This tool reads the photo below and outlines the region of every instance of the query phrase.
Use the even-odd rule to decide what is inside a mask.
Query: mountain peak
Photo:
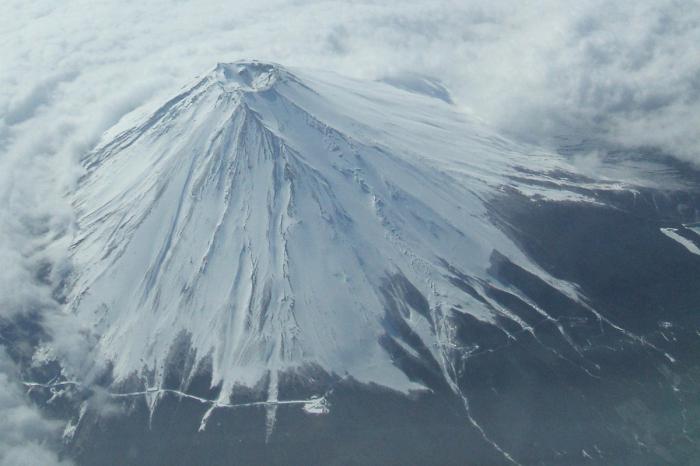
[[[240,90],[248,92],[259,92],[267,90],[271,88],[279,81],[284,79],[289,73],[280,65],[273,63],[254,60],[243,60],[230,63],[218,63],[210,75],[214,79],[230,90]]]

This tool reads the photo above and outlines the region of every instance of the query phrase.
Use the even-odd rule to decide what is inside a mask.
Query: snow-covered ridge
[[[451,314],[464,312],[497,326],[505,318],[522,331],[532,331],[525,322],[482,292],[487,285],[520,297],[548,319],[552,318],[507,284],[500,283],[488,273],[494,250],[578,301],[577,287],[546,275],[494,224],[486,202],[506,186],[532,197],[595,203],[582,189],[619,189],[619,182],[582,176],[561,157],[510,142],[482,124],[470,120],[446,102],[381,83],[356,81],[327,73],[289,70],[278,65],[250,61],[219,65],[139,123],[109,139],[84,158],[85,174],[74,198],[79,228],[72,250],[75,268],[68,308],[88,324],[96,339],[97,363],[111,362],[117,382],[135,374],[143,376],[147,387],[162,387],[173,343],[185,340],[195,352],[195,363],[183,377],[192,377],[199,363],[210,358],[214,386],[221,383],[220,402],[226,404],[236,384],[253,385],[265,377],[269,380],[268,399],[277,400],[278,373],[314,364],[330,372],[403,390],[425,386],[425,380],[408,373],[394,357],[402,353],[452,385],[449,353],[455,347]]]

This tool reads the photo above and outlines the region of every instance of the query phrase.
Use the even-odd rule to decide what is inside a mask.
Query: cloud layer
[[[593,140],[632,147],[649,146],[700,164],[700,5],[694,1],[660,0],[620,1],[584,0],[576,3],[547,0],[537,2],[468,0],[336,1],[272,0],[256,2],[203,0],[107,1],[5,0],[0,7],[0,256],[0,316],[42,311],[63,351],[70,353],[76,346],[76,331],[58,315],[51,291],[69,269],[63,255],[72,227],[72,212],[63,195],[80,175],[77,159],[97,141],[102,133],[135,107],[167,97],[187,81],[221,61],[255,58],[296,66],[331,69],[347,75],[372,79],[416,73],[438,78],[449,88],[455,104],[518,138],[545,145],[561,140]],[[41,418],[11,385],[16,370],[2,353],[0,363],[0,413],[20,413],[20,425],[8,414],[0,417],[0,449],[21,455],[21,448],[43,442],[56,425]]]
[[[700,43],[700,6],[697,2],[671,0],[627,2],[588,0],[573,4],[549,0],[539,2],[446,0],[387,2],[269,0],[264,2],[220,2],[216,1],[82,2],[5,1],[2,23],[0,114],[4,115],[0,136],[5,140],[14,136],[22,125],[35,127],[42,115],[55,111],[50,125],[60,127],[61,145],[68,135],[81,134],[73,144],[81,148],[124,113],[153,95],[165,95],[217,62],[246,58],[273,60],[284,64],[335,69],[342,73],[370,79],[403,72],[416,72],[439,77],[451,89],[457,103],[514,135],[540,142],[559,137],[604,139],[632,146],[654,145],[678,156],[695,159],[700,146],[700,56],[695,45]]]

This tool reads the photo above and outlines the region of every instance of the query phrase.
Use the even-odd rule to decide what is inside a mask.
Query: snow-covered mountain
[[[218,65],[151,114],[120,123],[84,160],[85,173],[74,196],[78,231],[71,252],[75,272],[68,286],[68,310],[86,322],[95,341],[95,368],[65,368],[74,378],[107,366],[114,384],[137,381],[152,390],[165,387],[174,347],[185,344],[191,357],[179,375],[182,391],[205,365],[221,406],[228,404],[238,387],[265,384],[266,399],[276,401],[282,374],[318,371],[403,391],[444,386],[461,398],[468,421],[505,460],[517,462],[473,414],[464,377],[469,358],[528,337],[554,357],[567,362],[594,378],[600,365],[582,355],[593,343],[582,327],[639,347],[669,361],[675,359],[667,350],[644,337],[644,331],[600,310],[576,282],[543,266],[524,239],[524,226],[512,224],[504,198],[532,204],[610,206],[629,195],[640,198],[663,183],[669,190],[682,183],[654,165],[623,161],[595,168],[569,157],[512,142],[420,86],[351,80],[329,73],[285,68],[275,64],[250,61]],[[661,241],[680,241],[691,254],[700,239],[677,233],[678,224],[658,233]],[[555,329],[546,340],[538,331],[544,324]]]
[[[84,160],[87,170],[75,199],[80,230],[73,252],[77,274],[70,307],[95,326],[101,356],[113,362],[117,380],[145,368],[157,369],[155,383],[159,384],[168,350],[180,333],[186,331],[199,358],[212,354],[215,383],[224,382],[223,398],[237,382],[255,383],[267,373],[317,363],[328,370],[406,390],[413,385],[381,345],[394,344],[447,370],[442,354],[451,341],[449,313],[466,312],[495,325],[499,315],[523,330],[529,326],[509,311],[489,303],[480,289],[495,249],[575,297],[575,288],[545,275],[492,223],[484,201],[524,164],[537,173],[533,177],[539,180],[562,162],[531,154],[463,117],[443,103],[378,84],[360,83],[331,76],[311,78],[268,63],[221,64],[142,122],[99,147]],[[529,193],[531,188],[525,179],[520,185]]]

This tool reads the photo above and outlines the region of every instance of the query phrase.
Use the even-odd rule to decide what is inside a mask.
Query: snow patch
[[[677,233],[677,229],[671,228],[660,228],[661,232],[668,237],[672,239],[680,244],[693,254],[700,255],[700,248],[692,241],[688,239]]]

